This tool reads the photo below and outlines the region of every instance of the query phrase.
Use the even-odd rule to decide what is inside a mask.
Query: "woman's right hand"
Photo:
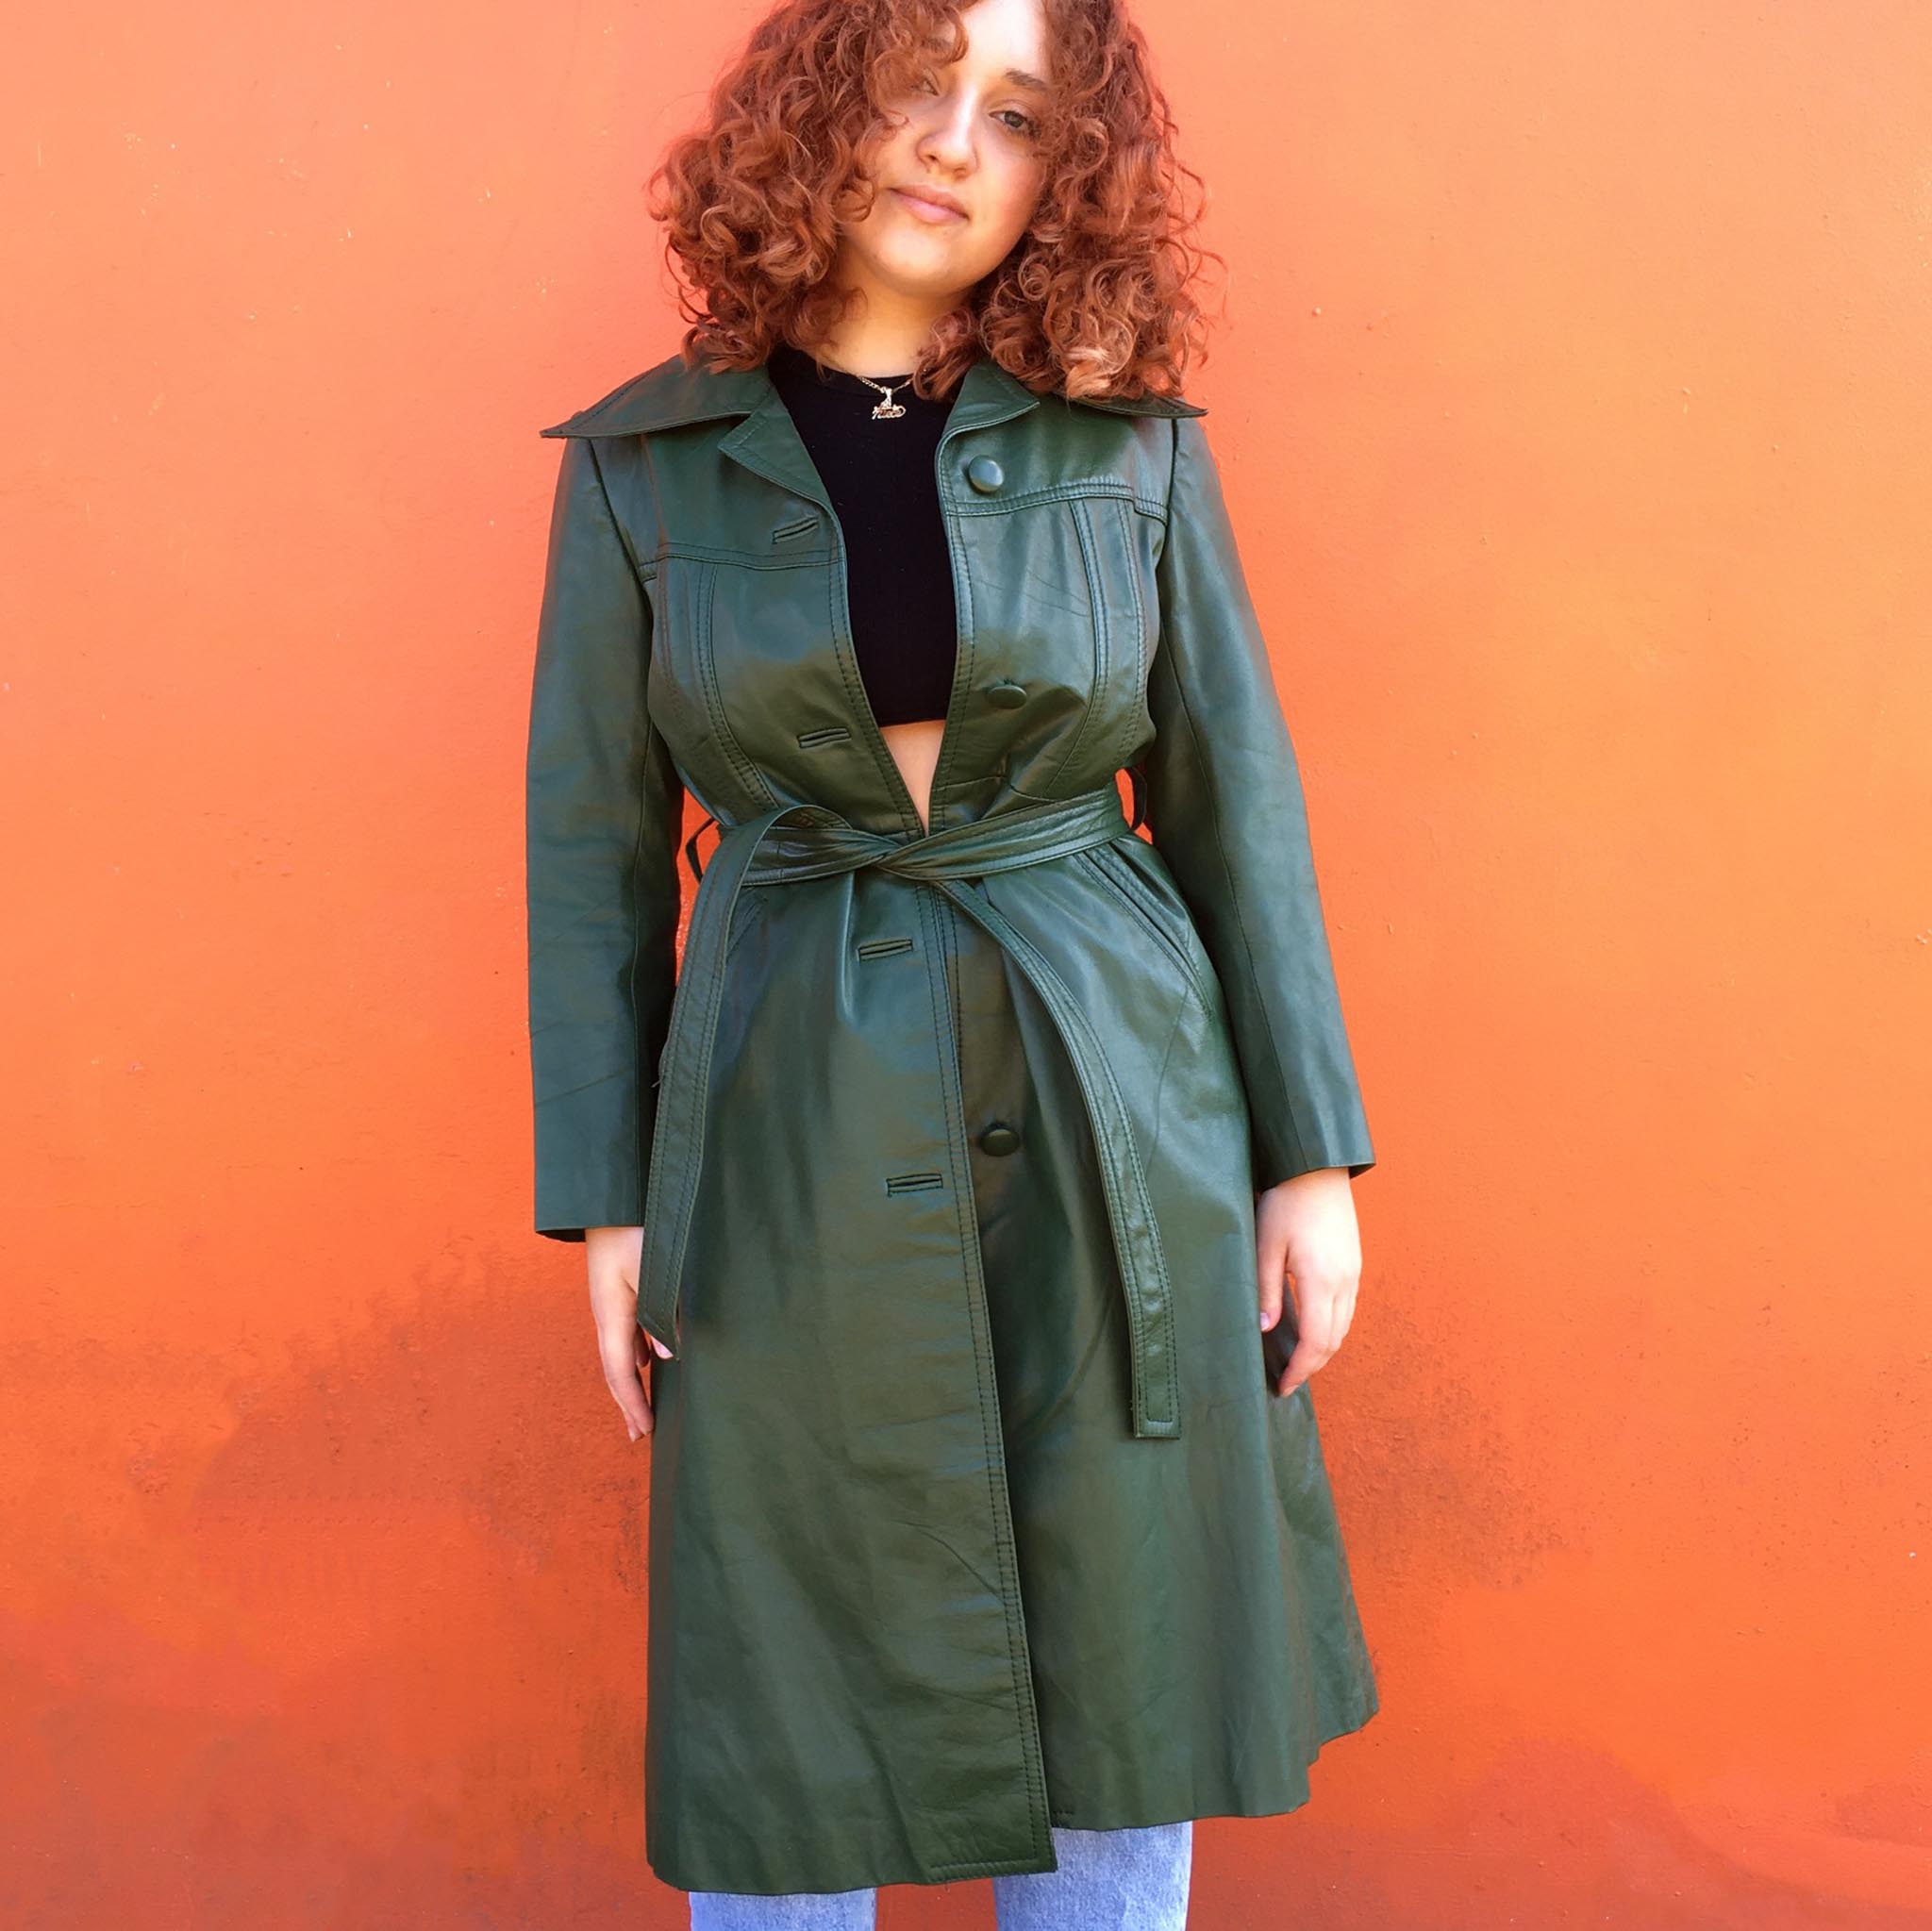
[[[670,1354],[636,1322],[637,1298],[642,1242],[642,1227],[613,1226],[587,1228],[585,1237],[590,1294],[605,1380],[625,1421],[631,1442],[653,1430],[654,1417],[644,1388],[645,1346],[667,1359]]]

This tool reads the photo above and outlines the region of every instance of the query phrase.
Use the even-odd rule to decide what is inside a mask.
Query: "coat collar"
[[[688,367],[675,353],[576,413],[539,432],[545,437],[617,437],[731,416],[757,417],[785,406],[764,362],[746,370],[714,372],[700,366]],[[1157,395],[1069,399],[1058,391],[1039,392],[1031,390],[988,357],[982,356],[967,369],[948,422],[948,429],[981,427],[1049,403],[1062,408],[1087,407],[1115,413],[1180,416],[1206,414],[1206,408],[1178,398]]]

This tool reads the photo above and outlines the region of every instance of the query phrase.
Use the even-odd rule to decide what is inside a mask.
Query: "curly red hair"
[[[1039,120],[1045,185],[1029,226],[1004,261],[938,325],[914,374],[915,393],[943,396],[982,353],[1031,389],[1079,397],[1178,393],[1189,357],[1206,353],[1202,311],[1190,291],[1205,258],[1224,259],[1193,240],[1200,201],[1184,202],[1183,186],[1202,179],[1176,157],[1169,104],[1152,78],[1144,39],[1115,0],[1041,0],[1053,58],[1052,92]],[[827,277],[839,250],[836,208],[847,193],[865,193],[861,152],[888,125],[883,102],[906,92],[933,58],[955,58],[964,50],[963,0],[781,0],[713,85],[708,126],[676,139],[650,177],[651,215],[666,225],[666,258],[677,266],[684,360],[729,370],[757,366],[781,340],[809,350],[826,342],[841,312],[842,296]]]

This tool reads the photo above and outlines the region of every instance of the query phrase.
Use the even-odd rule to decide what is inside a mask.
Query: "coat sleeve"
[[[684,786],[645,706],[652,619],[641,574],[613,515],[593,442],[565,440],[552,511],[528,721],[525,796],[528,1015],[533,1093],[536,1231],[558,1240],[581,1240],[588,1226],[641,1224],[655,1110],[655,1068],[669,1026],[680,903],[677,860]]]
[[[1148,706],[1158,734],[1143,760],[1146,824],[1190,908],[1225,994],[1233,1038],[1251,1107],[1254,1183],[1258,1191],[1307,1171],[1339,1166],[1357,1175],[1375,1163],[1340,1003],[1313,862],[1297,762],[1225,505],[1217,463],[1198,416],[1174,417],[1174,466],[1167,526],[1158,564],[1159,636],[1149,675]]]

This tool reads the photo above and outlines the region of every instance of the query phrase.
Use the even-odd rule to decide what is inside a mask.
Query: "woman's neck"
[[[936,306],[930,297],[907,299],[881,289],[868,288],[865,301],[837,325],[830,339],[814,352],[822,362],[858,375],[878,377],[904,374],[913,368],[930,338],[935,325],[958,305],[954,300]]]

